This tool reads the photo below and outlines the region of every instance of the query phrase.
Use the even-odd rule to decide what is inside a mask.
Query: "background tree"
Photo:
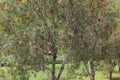
[[[51,72],[52,78],[52,80],[55,80],[57,77],[57,80],[59,80],[61,74],[64,68],[64,66],[67,60],[67,57],[65,57],[65,61],[63,61],[62,65],[58,74],[58,76],[54,75],[56,74],[56,62],[57,56],[59,52],[60,47],[59,47],[61,43],[59,41],[60,39],[63,43],[64,41],[59,38],[63,37],[61,36],[62,32],[61,31],[64,27],[64,22],[61,20],[62,18],[59,12],[60,5],[58,1],[53,0],[51,1],[47,0],[45,1],[39,0],[33,1],[27,0],[11,0],[9,1],[2,1],[1,4],[1,24],[2,32],[4,32],[7,36],[9,40],[10,37],[10,40],[9,41],[5,41],[5,43],[10,44],[9,49],[7,53],[8,54],[2,53],[5,55],[13,55],[15,60],[16,61],[12,64],[9,63],[12,71],[16,75],[14,79],[16,80],[18,77],[16,76],[21,76],[20,79],[27,79],[29,75],[28,70],[29,69],[38,70],[43,69],[41,70],[47,69]],[[52,64],[52,67],[51,70],[48,66],[48,61],[49,59]],[[65,45],[68,43],[66,42],[64,45]],[[68,56],[70,55],[65,55]],[[15,67],[16,69],[13,68]],[[11,38],[12,36],[12,40]]]
[[[73,61],[74,66],[76,65],[75,69],[73,70],[77,69],[77,66],[79,69],[79,65],[80,61],[89,60],[86,62],[90,61],[90,65],[91,69],[90,76],[91,80],[94,80],[95,73],[94,64],[94,60],[98,59],[95,57],[99,55],[101,55],[101,47],[104,42],[107,41],[112,32],[116,27],[116,21],[113,19],[116,17],[116,13],[115,15],[114,10],[111,9],[112,7],[111,1],[93,1],[95,0],[86,1],[80,0],[82,1],[75,1],[69,0],[69,8],[66,8],[68,9],[63,11],[67,11],[63,13],[69,14],[66,17],[67,25],[68,23],[68,28],[71,34],[74,35],[72,38],[70,38],[72,41],[72,53],[74,53],[75,54],[71,54],[71,58]],[[109,23],[113,23],[112,25]],[[83,56],[85,55],[86,57]],[[84,58],[86,59],[81,59]]]
[[[101,54],[102,52],[101,47],[103,48],[105,46],[107,51],[109,47],[111,50],[113,47],[106,44],[105,44],[113,31],[115,30],[116,26],[116,17],[117,17],[115,12],[116,8],[112,2],[111,0],[107,1],[108,0],[101,0],[97,1],[93,0],[75,0],[77,1],[69,0],[33,0],[35,1],[29,0],[3,0],[5,1],[1,1],[0,10],[1,11],[0,16],[0,28],[1,50],[2,56],[11,56],[12,54],[12,61],[6,61],[10,68],[11,68],[11,72],[14,76],[13,79],[15,80],[19,80],[25,79],[23,80],[28,80],[30,74],[29,70],[33,70],[37,71],[42,70],[46,70],[50,71],[52,80],[59,80],[64,69],[64,67],[69,57],[69,62],[74,70],[79,68],[80,63],[82,60],[86,66],[89,61],[90,65],[90,72],[88,68],[88,76],[89,74],[91,80],[96,80],[94,79],[95,75],[95,69],[94,62],[100,57],[108,59],[106,56]],[[56,74],[56,66],[57,60],[62,55],[63,61],[61,66],[57,75]],[[111,57],[112,53],[108,53],[109,57],[110,59]],[[64,59],[63,57],[64,55],[66,55]],[[48,65],[52,65],[51,67]],[[87,69],[87,65],[86,68]]]

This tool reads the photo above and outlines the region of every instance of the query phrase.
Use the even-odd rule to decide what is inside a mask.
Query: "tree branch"
[[[71,52],[71,49],[66,55],[62,64],[57,77],[57,80],[59,80],[62,73],[64,69],[66,63],[68,59]]]

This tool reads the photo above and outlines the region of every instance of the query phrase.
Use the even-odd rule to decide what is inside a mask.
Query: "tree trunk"
[[[109,70],[109,79],[112,80],[112,74],[113,68],[112,63]]]
[[[110,58],[109,60],[109,65],[110,63],[109,72],[109,79],[112,80],[112,74],[114,67],[114,63]]]
[[[53,59],[52,62],[53,60],[52,65],[52,80],[55,80],[56,77],[55,74],[56,67],[55,69],[56,61],[56,54],[53,55]]]
[[[118,72],[120,72],[120,66],[118,66]]]
[[[94,65],[94,61],[92,57],[90,60],[90,70],[91,68],[90,80],[95,80],[95,72]]]
[[[110,68],[109,73],[109,79],[112,80],[112,70]]]
[[[118,72],[120,72],[120,60],[118,58]]]
[[[55,77],[56,69],[56,63],[57,53],[57,49],[54,42],[52,42],[53,55],[52,56],[52,72],[51,70],[52,76],[52,80],[56,80],[56,75]]]

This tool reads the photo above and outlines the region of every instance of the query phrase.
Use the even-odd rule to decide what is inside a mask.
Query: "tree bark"
[[[120,72],[120,66],[118,66],[118,72]]]
[[[54,53],[53,58],[52,62],[53,60],[52,65],[52,80],[55,80],[56,77],[55,74],[56,67],[55,69],[56,61],[56,53]]]
[[[109,70],[109,79],[112,80],[112,70]]]
[[[112,74],[113,68],[111,64],[109,71],[109,79],[112,80]]]
[[[120,72],[120,60],[118,58],[118,72]]]
[[[52,80],[56,80],[56,75],[55,77],[56,69],[56,62],[57,54],[57,50],[54,40],[52,43],[53,54],[52,57],[52,73],[51,71],[52,75]]]
[[[112,80],[112,74],[114,67],[114,62],[111,61],[113,60],[109,59],[109,65],[110,63],[109,72],[109,79]]]
[[[91,68],[90,80],[95,80],[95,72],[94,65],[94,61],[92,57],[90,60],[90,70]]]

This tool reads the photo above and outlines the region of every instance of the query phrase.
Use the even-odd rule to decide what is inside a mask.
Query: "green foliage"
[[[98,53],[101,53],[101,48],[106,41],[108,41],[109,38],[113,31],[116,27],[117,26],[116,21],[116,17],[119,17],[116,13],[119,9],[113,6],[115,4],[112,4],[111,0],[106,2],[102,2],[101,0],[95,1],[97,0],[93,0],[93,2],[91,2],[87,0],[80,0],[82,1],[76,0],[77,1],[69,0],[43,0],[33,0],[35,1],[27,0],[5,0],[0,2],[0,42],[1,47],[0,50],[0,60],[6,62],[8,66],[9,64],[11,74],[14,76],[12,80],[28,80],[30,74],[28,71],[32,69],[33,70],[37,71],[41,70],[45,70],[46,68],[52,60],[51,57],[56,50],[58,58],[59,59],[63,59],[66,52],[71,49],[72,54],[69,60],[74,66],[73,70],[78,69],[80,64],[80,61],[88,61],[90,57],[94,55],[94,59]]]

